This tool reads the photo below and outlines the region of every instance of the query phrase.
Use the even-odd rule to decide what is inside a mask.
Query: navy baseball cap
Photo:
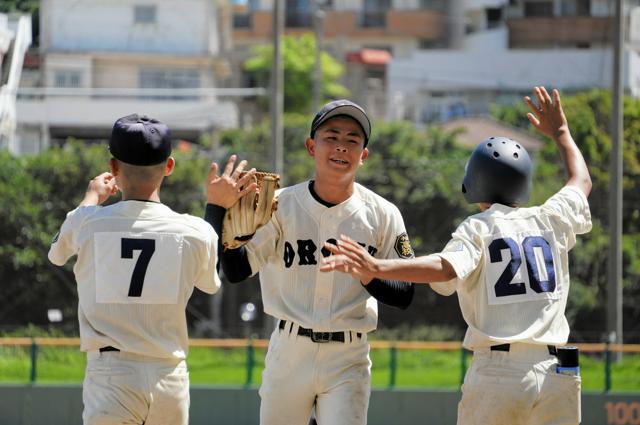
[[[109,142],[109,149],[111,154],[117,159],[125,163],[133,165],[155,165],[163,162],[171,155],[171,140],[169,128],[161,122],[155,119],[136,114],[132,114],[118,119],[114,124]]]
[[[310,137],[313,138],[316,130],[325,122],[331,118],[338,116],[347,116],[355,120],[361,126],[365,136],[365,147],[368,143],[371,131],[371,123],[364,109],[358,105],[346,99],[341,99],[330,102],[323,106],[313,119],[311,126]]]

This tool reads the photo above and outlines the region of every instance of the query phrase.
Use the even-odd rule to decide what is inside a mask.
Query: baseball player
[[[534,87],[537,105],[527,96],[524,101],[530,107],[529,120],[541,132],[554,140],[560,152],[568,177],[564,187],[540,206],[519,208],[529,198],[532,166],[526,150],[515,141],[500,137],[492,137],[480,143],[472,153],[466,168],[462,188],[466,201],[479,204],[482,212],[463,220],[442,252],[403,262],[378,260],[370,256],[349,238],[343,238],[335,245],[324,246],[336,255],[324,260],[322,271],[340,270],[352,274],[365,282],[374,276],[428,283],[438,292],[447,296],[457,291],[463,316],[468,325],[463,345],[474,352],[473,362],[465,377],[458,412],[458,424],[506,424],[547,425],[576,424],[580,422],[580,396],[581,380],[577,373],[577,350],[565,347],[570,330],[564,314],[569,290],[568,252],[576,242],[576,235],[591,231],[591,219],[587,197],[591,189],[591,180],[583,157],[571,136],[558,91],[554,89],[552,98],[543,87]]]
[[[100,174],[91,181],[79,206],[68,214],[48,253],[51,262],[61,267],[72,256],[77,255],[74,268],[79,298],[78,310],[81,350],[87,353],[87,363],[83,388],[83,424],[115,424],[176,425],[188,423],[189,393],[189,378],[186,363],[188,341],[185,308],[195,286],[206,293],[215,293],[221,285],[216,271],[218,236],[210,225],[200,218],[174,212],[160,201],[159,191],[164,177],[171,174],[175,165],[171,152],[170,132],[167,126],[156,120],[134,114],[115,121],[109,143],[111,171]],[[106,207],[100,205],[120,190],[122,201]]]
[[[367,158],[371,126],[368,116],[361,107],[347,100],[336,100],[325,105],[314,117],[306,144],[307,152],[315,160],[315,178],[280,190],[278,194],[278,207],[270,222],[260,228],[246,245],[237,249],[228,249],[220,254],[223,271],[229,280],[235,283],[259,272],[265,312],[278,320],[270,340],[260,392],[261,399],[260,422],[264,425],[306,425],[315,402],[317,422],[321,425],[366,425],[370,385],[370,364],[367,334],[377,326],[377,300],[402,308],[409,306],[413,296],[413,284],[377,279],[365,284],[342,273],[326,274],[318,272],[322,258],[330,253],[322,248],[325,240],[335,241],[341,233],[349,232],[373,255],[380,258],[410,258],[413,254],[400,212],[394,205],[354,181],[357,170]],[[236,167],[236,156],[231,156],[222,174],[217,176],[218,165],[213,164],[208,179],[207,218],[219,229],[226,211],[240,198],[238,177],[247,164],[243,161]]]

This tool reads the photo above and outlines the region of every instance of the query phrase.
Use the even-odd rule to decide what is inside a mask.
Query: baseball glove
[[[227,210],[223,223],[222,236],[222,242],[225,249],[235,249],[241,247],[251,240],[258,228],[266,224],[270,219],[277,206],[277,199],[274,194],[279,185],[279,175],[274,173],[260,172],[256,172],[253,179],[248,182],[249,185],[254,180],[257,184],[257,189],[248,193],[237,201],[232,207]],[[247,173],[241,173],[242,176]]]

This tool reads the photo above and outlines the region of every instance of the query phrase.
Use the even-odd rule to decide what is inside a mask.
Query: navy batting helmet
[[[462,189],[465,199],[469,203],[498,203],[506,205],[523,204],[528,201],[531,189],[532,162],[527,152],[522,145],[508,138],[502,137],[490,137],[479,144],[472,153],[466,166]]]

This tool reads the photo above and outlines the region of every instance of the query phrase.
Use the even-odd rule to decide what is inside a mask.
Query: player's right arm
[[[69,258],[78,253],[78,248],[76,242],[76,234],[85,218],[94,211],[96,207],[104,202],[118,191],[114,176],[110,172],[105,172],[93,178],[89,183],[84,196],[77,208],[67,214],[67,216],[59,232],[54,237],[48,255],[49,260],[54,264],[60,266],[64,265]]]
[[[524,99],[531,110],[527,115],[528,119],[537,130],[551,138],[556,142],[568,176],[565,186],[575,186],[587,196],[591,192],[592,183],[586,163],[579,149],[571,135],[566,117],[563,110],[559,93],[557,89],[552,90],[553,99],[543,87],[534,87],[534,93],[537,100],[538,107],[528,95]]]
[[[320,270],[324,272],[339,271],[350,274],[355,278],[365,282],[375,278],[396,280],[419,283],[446,282],[456,277],[455,270],[447,261],[438,256],[433,255],[404,259],[379,259],[370,255],[367,250],[349,237],[342,235],[336,245],[325,242],[325,247],[334,255],[324,258]]]

